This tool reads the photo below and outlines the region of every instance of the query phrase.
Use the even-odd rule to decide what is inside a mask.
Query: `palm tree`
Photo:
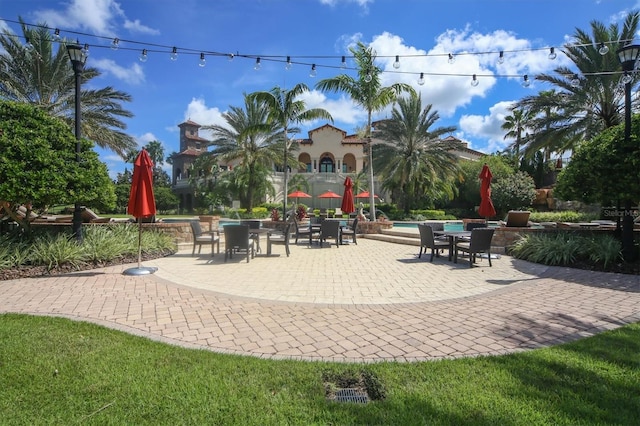
[[[60,42],[55,53],[50,33],[44,24],[29,29],[20,18],[23,35],[31,47],[27,47],[21,42],[20,37],[6,30],[0,36],[0,87],[0,97],[7,100],[34,104],[44,109],[51,115],[62,119],[69,124],[71,129],[75,128],[75,76],[66,49],[66,41]],[[91,140],[101,147],[112,151],[124,158],[128,151],[136,149],[135,139],[123,132],[127,125],[120,119],[134,116],[131,112],[122,108],[122,102],[131,102],[131,96],[125,92],[117,91],[110,87],[96,90],[83,89],[81,93],[82,120],[81,129],[83,137]],[[96,68],[87,67],[82,73],[83,84],[99,76],[100,72]]]
[[[375,53],[373,49],[359,42],[356,48],[350,48],[357,65],[358,78],[356,79],[348,75],[342,74],[332,78],[322,80],[317,83],[316,88],[323,91],[336,92],[343,92],[349,95],[353,102],[367,110],[367,122],[366,135],[368,156],[370,203],[370,219],[375,222],[375,203],[373,157],[371,146],[371,135],[372,113],[383,109],[395,101],[397,96],[404,92],[413,92],[412,86],[402,83],[396,83],[387,87],[382,87],[380,79],[381,69],[374,65]]]
[[[458,142],[442,141],[440,136],[455,131],[455,126],[431,128],[440,118],[437,111],[432,111],[432,104],[422,107],[421,96],[412,91],[408,97],[397,98],[397,105],[393,108],[390,119],[381,121],[375,133],[377,139],[385,141],[375,146],[375,164],[381,175],[385,189],[390,189],[395,196],[399,198],[399,205],[407,214],[417,201],[426,197],[436,198],[448,187],[452,194],[454,177],[458,174],[457,158],[453,151],[462,149],[463,145]]]
[[[211,144],[216,150],[202,155],[212,155],[218,157],[226,162],[237,163],[238,172],[234,174],[234,180],[238,189],[246,191],[240,198],[242,206],[247,208],[248,212],[252,211],[256,192],[259,188],[264,188],[263,178],[266,171],[278,158],[276,142],[280,139],[280,133],[277,125],[268,123],[270,111],[267,104],[256,99],[250,95],[244,94],[245,108],[232,106],[222,116],[229,127],[214,125],[202,126],[203,129],[212,131],[213,138]],[[256,131],[257,127],[261,131]]]
[[[287,179],[288,175],[288,165],[290,164],[289,153],[290,146],[289,133],[295,133],[300,130],[289,126],[321,118],[333,121],[331,114],[322,108],[317,108],[307,109],[304,101],[296,98],[310,90],[304,83],[299,83],[289,90],[283,89],[277,86],[268,91],[254,92],[251,96],[257,101],[265,104],[268,108],[269,120],[269,124],[277,127],[280,131],[283,156],[284,182],[283,205],[283,217],[286,217],[287,207],[288,183]],[[259,127],[254,131],[262,131]]]
[[[620,89],[620,64],[615,50],[633,40],[638,28],[639,12],[634,12],[627,15],[621,32],[617,24],[612,24],[607,28],[603,23],[591,21],[591,35],[577,28],[572,38],[576,41],[565,46],[563,51],[577,69],[578,73],[567,66],[554,69],[554,74],[540,74],[536,79],[554,86],[555,90],[524,98],[517,103],[515,108],[539,112],[547,110],[553,113],[536,116],[535,123],[537,148],[551,147],[555,150],[569,150],[575,148],[581,141],[590,139],[604,130],[623,122],[624,100],[624,91]],[[640,80],[640,75],[634,72],[631,76],[633,86]],[[609,48],[607,53],[603,55],[599,51],[602,42]]]
[[[511,146],[516,157],[520,158],[520,149],[523,143],[523,134],[529,125],[530,116],[528,110],[521,108],[511,108],[511,115],[505,117],[505,122],[501,125],[501,129],[507,131],[503,139],[516,139]]]

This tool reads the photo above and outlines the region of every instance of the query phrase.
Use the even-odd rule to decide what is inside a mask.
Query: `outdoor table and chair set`
[[[420,233],[420,251],[418,255],[419,259],[429,249],[431,249],[430,261],[433,261],[434,256],[439,256],[440,251],[444,249],[448,249],[448,260],[457,263],[459,252],[468,254],[469,258],[469,267],[473,266],[477,259],[477,255],[485,253],[490,267],[491,265],[491,241],[494,233],[494,229],[488,228],[486,224],[480,223],[468,223],[465,230],[459,230],[449,231],[442,229],[434,230],[431,225],[423,224],[418,224],[418,228]]]

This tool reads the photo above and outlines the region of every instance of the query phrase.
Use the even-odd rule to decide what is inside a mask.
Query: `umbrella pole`
[[[138,268],[141,268],[141,243],[142,227],[142,223],[141,218],[138,218],[139,231],[138,246]]]

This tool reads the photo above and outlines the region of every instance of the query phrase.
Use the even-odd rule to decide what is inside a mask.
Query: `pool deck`
[[[409,362],[512,353],[573,341],[640,320],[640,277],[543,266],[501,255],[490,268],[485,258],[470,269],[466,259],[455,265],[444,256],[429,262],[429,256],[417,257],[418,247],[359,238],[357,244],[319,248],[301,243],[291,248],[291,257],[285,257],[283,246],[274,246],[275,257],[258,256],[249,262],[237,255],[225,263],[223,254],[212,256],[204,247],[202,255],[191,256],[191,247],[182,247],[178,254],[142,263],[159,269],[155,274],[143,276],[122,275],[123,270],[136,265],[124,265],[62,275],[0,282],[0,313],[19,313],[56,316],[91,322],[174,345],[263,358],[364,363],[386,361]]]

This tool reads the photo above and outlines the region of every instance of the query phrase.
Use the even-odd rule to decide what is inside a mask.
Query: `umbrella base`
[[[122,274],[125,275],[139,276],[140,275],[147,275],[155,273],[158,269],[157,267],[133,267],[135,268],[130,268],[125,270]]]

